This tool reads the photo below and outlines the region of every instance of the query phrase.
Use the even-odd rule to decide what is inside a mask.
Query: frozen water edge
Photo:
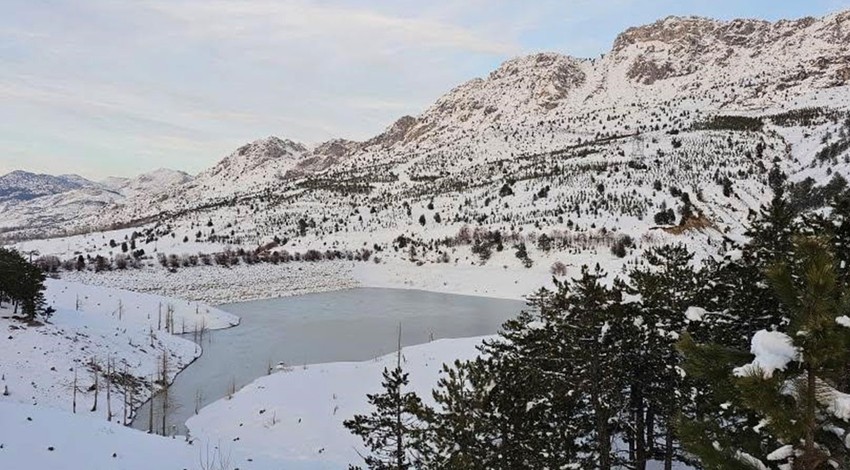
[[[416,289],[436,292],[520,300],[540,287],[551,287],[552,277],[545,263],[530,269],[493,263],[484,266],[451,264],[427,264],[420,266],[407,261],[393,261],[380,263],[340,261],[302,262],[275,265],[269,264],[239,265],[227,268],[218,266],[203,266],[184,268],[171,272],[158,266],[134,270],[99,272],[84,271],[61,272],[62,279],[70,281],[203,302],[211,305],[290,296],[361,287],[374,287]]]

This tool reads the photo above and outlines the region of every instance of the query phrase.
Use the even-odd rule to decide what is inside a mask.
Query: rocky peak
[[[405,115],[398,119],[381,134],[367,141],[364,146],[371,146],[376,145],[386,147],[392,146],[397,143],[406,141],[408,138],[409,131],[419,123],[419,119],[409,115]]]
[[[20,170],[16,170],[0,177],[0,202],[10,200],[23,201],[49,195],[57,194],[92,185],[92,182],[77,175],[68,175],[58,176],[43,174],[38,174]]]
[[[238,178],[244,174],[269,163],[284,160],[293,162],[301,158],[309,150],[302,144],[286,139],[270,136],[244,145],[223,159],[211,169],[201,174],[205,176],[218,176],[226,178]]]
[[[847,61],[844,44],[850,39],[850,24],[846,21],[850,12],[844,12],[817,19],[811,17],[773,22],[749,19],[721,21],[698,17],[669,17],[648,25],[630,28],[618,36],[613,45],[612,54],[615,61],[629,62],[627,77],[634,82],[651,85],[657,81],[680,76],[690,75],[701,70],[712,69],[721,74],[727,73],[738,78],[756,79],[777,85],[781,83],[786,88],[811,78],[820,80],[819,86],[832,86],[839,74],[834,66]],[[708,83],[708,86],[721,86],[723,83]],[[764,72],[761,79],[755,76],[760,72]],[[793,76],[789,75],[791,69],[795,69]]]
[[[317,146],[313,151],[314,155],[332,157],[338,159],[342,159],[347,157],[361,149],[364,145],[362,143],[345,139],[333,139]]]
[[[306,147],[299,143],[286,139],[282,139],[275,136],[269,136],[269,137],[257,140],[244,145],[237,149],[235,153],[241,156],[263,154],[270,158],[277,158],[288,155],[294,152],[303,152],[307,151]]]

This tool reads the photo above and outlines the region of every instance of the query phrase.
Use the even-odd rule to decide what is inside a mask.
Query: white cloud
[[[373,10],[297,0],[273,1],[204,0],[181,1],[165,1],[158,0],[142,3],[147,7],[183,22],[189,34],[234,41],[241,40],[271,44],[283,41],[353,41],[339,44],[353,53],[367,53],[356,49],[362,46],[381,47],[384,51],[403,50],[411,48],[448,48],[457,51],[504,55],[518,52],[520,47],[509,39],[433,18],[383,13]]]

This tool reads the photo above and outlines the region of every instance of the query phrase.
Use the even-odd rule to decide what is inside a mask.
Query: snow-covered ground
[[[29,326],[11,317],[12,311],[5,304],[0,311],[0,358],[0,389],[8,390],[8,395],[0,395],[0,402],[16,402],[72,410],[75,375],[77,382],[77,413],[106,419],[110,407],[115,421],[121,421],[124,415],[124,398],[127,387],[120,383],[111,384],[109,394],[111,403],[107,403],[105,376],[108,362],[112,362],[114,373],[125,374],[129,380],[136,382],[131,409],[139,405],[151,395],[151,388],[141,384],[156,375],[164,353],[168,359],[170,380],[201,353],[200,347],[188,340],[169,334],[166,330],[166,319],[171,316],[174,332],[222,328],[238,324],[237,316],[200,303],[58,280],[47,279],[46,300],[56,311],[44,326]],[[93,411],[95,377],[92,364],[97,364],[98,408]]]
[[[174,310],[175,332],[190,331],[197,325],[220,329],[238,323],[236,316],[196,302],[53,279],[47,282],[47,300],[58,310],[47,325],[31,328],[9,318],[9,310],[1,310],[0,324],[9,334],[0,344],[0,357],[12,358],[0,364],[1,386],[9,386],[9,396],[0,397],[0,468],[19,468],[23,461],[32,468],[59,468],[62,462],[74,462],[70,468],[150,468],[149,455],[157,455],[158,467],[200,469],[209,449],[221,444],[233,468],[336,469],[359,460],[360,442],[341,425],[345,419],[368,410],[366,395],[380,390],[382,368],[394,365],[394,354],[363,362],[343,362],[291,368],[256,380],[232,396],[205,407],[187,423],[192,441],[155,437],[121,426],[124,389],[111,390],[113,422],[109,424],[102,374],[98,411],[91,412],[93,376],[88,365],[93,359],[103,364],[110,356],[120,371],[126,364],[128,371],[141,379],[155,375],[162,352],[167,352],[173,367],[170,379],[202,352],[195,344],[158,329],[161,311]],[[489,265],[426,264],[419,266],[409,262],[373,263],[330,262],[181,269],[175,274],[159,269],[78,275],[81,279],[144,290],[179,292],[201,298],[229,299],[233,294],[267,296],[261,286],[271,286],[276,295],[360,285],[425,289],[516,299],[551,281],[547,260],[529,269],[505,265],[513,253],[498,253]],[[482,338],[444,339],[403,350],[404,367],[410,372],[411,388],[428,402],[444,363],[473,357]],[[74,369],[78,380],[77,411],[71,415]],[[620,262],[608,255],[599,257],[612,270]],[[136,406],[150,394],[149,389],[137,391]],[[75,445],[81,435],[87,436],[84,445]],[[224,273],[222,280],[206,284]]]
[[[168,469],[204,470],[220,468],[250,470],[267,470],[278,469],[307,470],[322,468],[296,461],[288,462],[255,456],[230,442],[188,441],[180,438],[173,439],[148,434],[101,419],[40,406],[0,402],[0,468],[7,470],[31,469],[36,470],[60,469],[65,470],[137,470]],[[218,467],[221,462],[227,466]]]
[[[577,251],[542,251],[533,246],[527,248],[534,265],[528,268],[515,256],[515,250],[507,245],[502,252],[494,252],[485,265],[465,246],[454,249],[448,263],[429,259],[413,260],[400,253],[382,254],[379,262],[338,260],[333,261],[242,264],[226,267],[216,265],[183,267],[171,272],[157,264],[149,263],[138,269],[102,271],[60,271],[61,278],[70,281],[218,304],[289,296],[359,287],[372,287],[414,289],[445,293],[481,296],[519,300],[542,287],[552,287],[552,265],[559,262],[566,267],[565,279],[579,275],[581,266],[598,264],[613,276],[621,275],[636,264],[644,249],[666,243],[685,243],[695,252],[697,264],[707,256],[717,255],[720,249],[712,239],[718,234],[712,229],[675,235],[656,229],[651,235],[635,241],[636,245],[622,258],[614,256],[608,246],[604,245]],[[55,239],[52,244],[45,240],[39,241],[39,247],[45,250],[60,250],[62,239]]]
[[[97,273],[90,271],[69,271],[61,273],[61,278],[87,284],[104,286],[140,292],[150,292],[170,297],[176,297],[216,304],[271,298],[343,289],[358,286],[357,282],[351,275],[355,262],[341,261],[308,263],[236,265],[231,267],[203,266],[184,268],[171,272],[159,266],[146,267],[138,270],[117,270]]]
[[[258,379],[238,392],[230,399],[222,399],[204,408],[187,422],[192,436],[213,441],[232,442],[237,440],[242,446],[267,457],[316,462],[328,469],[345,468],[347,464],[359,462],[358,452],[364,452],[359,439],[350,434],[341,424],[355,414],[369,412],[366,394],[380,392],[383,368],[395,366],[396,354],[390,354],[371,361],[332,363],[293,368]],[[404,368],[410,373],[410,389],[416,391],[426,402],[430,400],[430,391],[436,384],[442,364],[473,357],[482,338],[442,340],[403,349]]]
[[[293,368],[258,379],[239,391],[230,399],[222,399],[204,408],[187,422],[192,436],[207,442],[235,442],[260,457],[300,463],[311,468],[332,469],[344,468],[350,463],[359,463],[366,452],[359,438],[348,432],[341,423],[355,414],[370,412],[365,394],[380,392],[383,369],[395,367],[397,354],[390,354],[370,361],[329,363]],[[476,357],[476,347],[485,337],[445,339],[402,349],[403,366],[410,379],[409,390],[415,391],[427,404],[433,404],[431,391],[437,383],[443,364]],[[649,462],[648,469],[653,470],[664,468],[661,462]],[[683,470],[691,467],[676,463],[673,468]]]

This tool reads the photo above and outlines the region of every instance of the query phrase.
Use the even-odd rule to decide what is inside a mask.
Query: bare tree
[[[170,367],[167,353],[164,349],[161,356],[160,373],[162,387],[160,391],[161,411],[161,433],[164,437],[167,432],[167,420],[170,406],[169,391],[169,378],[168,376]]]
[[[107,421],[111,422],[112,417],[111,396],[111,382],[112,370],[111,359],[108,355],[107,362],[107,369],[105,377],[106,385],[107,414]]]
[[[200,388],[196,390],[195,399],[195,404],[194,413],[197,415],[199,412],[200,407],[203,402],[203,393],[201,389]]]
[[[220,444],[211,448],[208,441],[203,448],[199,450],[199,462],[200,470],[230,470],[230,454],[229,451],[226,455],[222,452]]]
[[[150,378],[150,383],[151,395],[149,407],[148,426],[148,433],[153,435],[154,431],[154,408],[155,386],[156,382],[153,375]]]
[[[99,366],[95,358],[91,358],[90,364],[91,372],[93,376],[93,384],[91,388],[94,392],[94,396],[93,405],[90,411],[93,412],[97,411],[99,388],[100,386],[99,381]]]
[[[76,413],[77,400],[78,384],[78,376],[76,366],[74,369],[74,377],[72,385],[72,413]]]

